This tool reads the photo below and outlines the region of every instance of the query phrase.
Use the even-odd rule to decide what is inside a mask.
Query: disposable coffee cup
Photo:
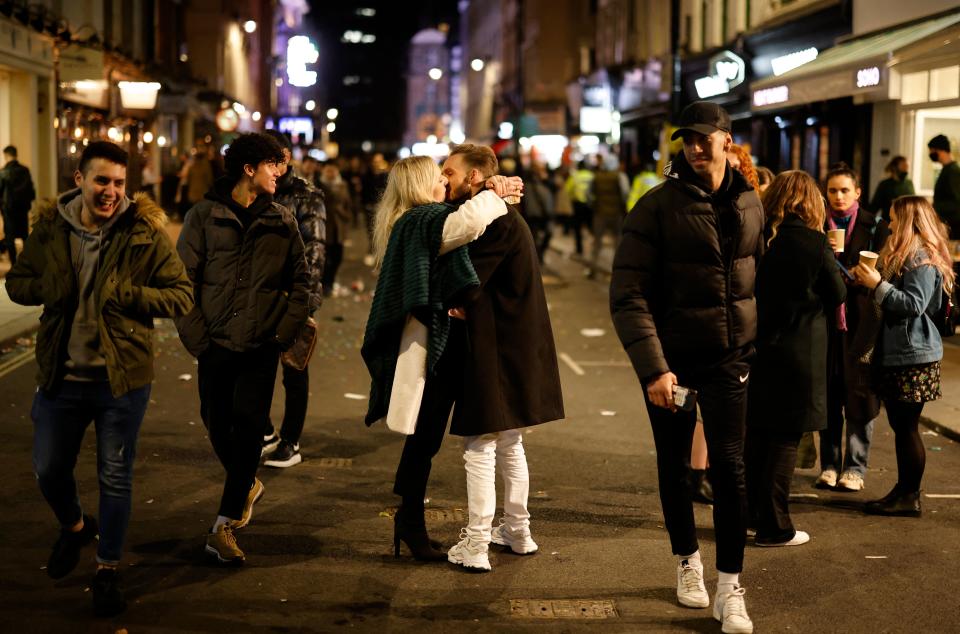
[[[840,253],[844,252],[845,234],[845,229],[834,229],[828,231],[827,234],[828,238],[833,238],[835,246],[834,248],[835,252]]]
[[[876,252],[868,251],[864,250],[859,252],[859,263],[863,264],[872,269],[876,269],[876,264],[879,256]]]
[[[508,195],[503,198],[504,202],[511,205],[517,205],[521,202],[521,197],[517,195]]]

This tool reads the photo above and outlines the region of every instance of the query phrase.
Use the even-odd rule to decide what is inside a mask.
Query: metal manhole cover
[[[619,614],[614,601],[610,600],[593,600],[589,599],[575,600],[512,599],[510,602],[511,606],[511,616],[515,618],[560,619],[603,619],[618,618]]]

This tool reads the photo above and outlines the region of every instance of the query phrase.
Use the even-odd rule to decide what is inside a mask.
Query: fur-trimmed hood
[[[149,195],[142,193],[136,193],[131,201],[137,221],[142,221],[154,231],[159,231],[167,224],[168,218],[165,212]],[[31,226],[40,221],[54,221],[59,214],[58,201],[73,197],[79,194],[79,188],[65,192],[56,198],[44,198],[38,202],[32,215]]]

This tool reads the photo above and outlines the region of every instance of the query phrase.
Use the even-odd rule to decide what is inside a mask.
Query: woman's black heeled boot
[[[867,502],[864,506],[864,511],[869,514],[895,516],[904,516],[919,517],[921,513],[920,491],[906,492],[900,491],[895,487],[887,496],[875,501]]]
[[[430,539],[427,533],[423,513],[411,514],[404,512],[404,508],[400,506],[394,517],[394,557],[400,557],[400,542],[406,544],[414,558],[421,561],[445,561],[448,555],[439,549],[442,545],[438,542]]]

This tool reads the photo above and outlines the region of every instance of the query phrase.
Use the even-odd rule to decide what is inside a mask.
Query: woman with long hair
[[[892,203],[897,197],[915,194],[914,185],[908,176],[909,166],[907,159],[903,156],[898,155],[893,157],[885,167],[887,177],[878,184],[870,203],[871,209],[882,216],[885,220],[889,220],[889,210]]]
[[[834,312],[846,297],[846,288],[832,250],[823,229],[825,210],[818,186],[812,177],[801,171],[786,171],[775,177],[762,199],[766,217],[765,236],[768,247],[759,264],[756,291],[758,320],[757,355],[753,365],[749,392],[745,457],[749,512],[756,533],[755,542],[758,546],[793,546],[809,542],[809,534],[794,529],[789,512],[790,483],[796,462],[798,445],[804,432],[820,431],[825,425],[827,390],[825,373],[827,349],[827,312]]]
[[[864,289],[851,284],[845,302],[828,318],[829,326],[827,361],[827,428],[820,432],[820,474],[814,486],[842,491],[855,492],[863,489],[874,425],[880,411],[880,402],[877,395],[859,385],[856,357],[850,351],[850,346],[859,328],[862,314],[871,310],[869,297]],[[834,236],[829,239],[839,262],[849,270],[858,264],[861,251],[880,251],[889,233],[885,220],[860,205],[861,189],[858,174],[843,162],[832,166],[826,177],[827,211],[825,229]],[[836,230],[843,230],[842,240]],[[844,435],[846,442],[846,451],[844,456]]]
[[[861,352],[860,361],[873,365],[876,386],[895,436],[898,480],[892,490],[884,497],[866,504],[865,511],[872,514],[920,516],[920,487],[925,465],[925,449],[917,427],[924,403],[941,398],[940,369],[943,352],[941,336],[933,320],[945,300],[944,293],[951,294],[956,280],[948,245],[948,229],[939,219],[932,205],[921,196],[906,196],[895,199],[890,210],[890,236],[880,253],[876,269],[862,263],[852,271],[858,285],[868,289],[875,311],[872,321],[878,334],[876,338],[870,337]]]
[[[427,157],[413,157],[397,161],[388,175],[386,187],[376,211],[372,235],[372,251],[379,275],[361,352],[372,378],[369,406],[365,421],[368,425],[383,419],[390,428],[407,435],[395,480],[394,492],[401,497],[401,504],[394,518],[394,550],[399,557],[399,542],[404,542],[417,560],[442,561],[448,557],[427,535],[424,519],[424,499],[433,457],[440,448],[451,408],[462,381],[462,326],[455,310],[463,294],[479,284],[465,245],[479,237],[488,225],[508,211],[502,197],[519,194],[523,187],[520,179],[495,176],[486,182],[490,191],[481,192],[457,208],[444,204],[448,183],[433,160]]]

